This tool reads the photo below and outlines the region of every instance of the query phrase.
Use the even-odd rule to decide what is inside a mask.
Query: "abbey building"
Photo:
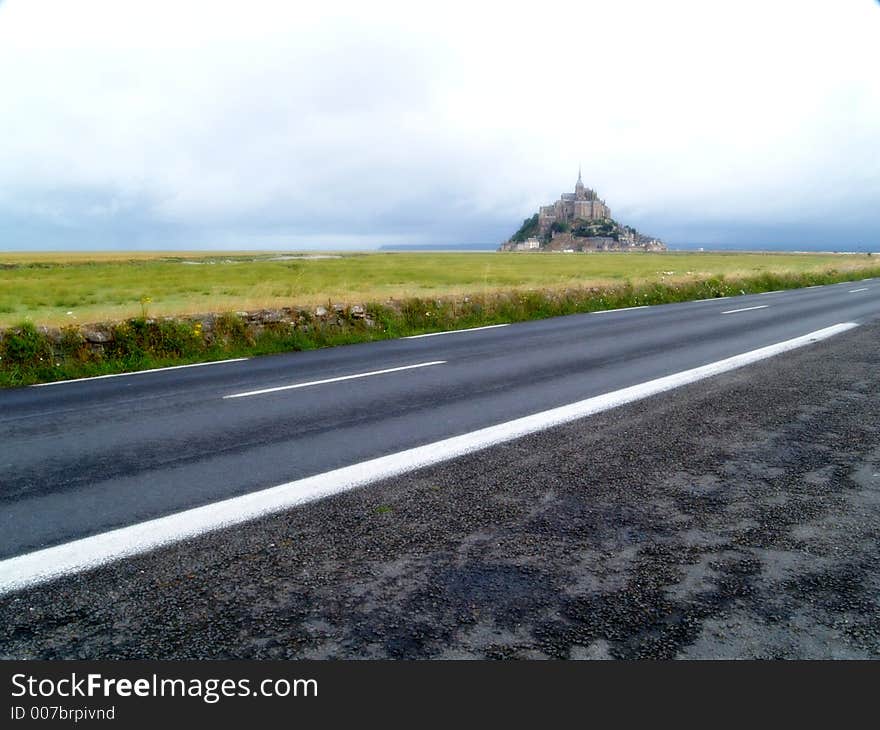
[[[593,190],[584,186],[579,168],[577,181],[573,193],[563,193],[558,201],[550,205],[540,207],[538,215],[538,234],[544,236],[550,231],[554,223],[571,223],[576,220],[592,221],[594,220],[611,219],[611,213],[609,208],[603,200],[599,199],[597,193]]]

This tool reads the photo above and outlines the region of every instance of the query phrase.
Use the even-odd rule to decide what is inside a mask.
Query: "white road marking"
[[[848,293],[856,293],[866,291],[870,288],[866,287],[863,287],[865,288],[859,288],[851,290],[850,289]]]
[[[724,296],[720,297],[714,297],[696,300],[692,300],[692,303],[703,302],[707,302],[718,301],[731,298],[729,296]]]
[[[755,306],[737,309],[732,310],[722,311],[721,314],[729,314],[741,312],[761,309],[770,307],[767,305],[758,305],[760,306]]]
[[[646,308],[650,305],[640,305],[637,306],[622,308],[604,310],[600,310],[592,312],[592,314],[602,314],[620,312],[625,311],[629,311],[639,309]]]
[[[56,381],[31,385],[30,387],[44,387],[84,381],[112,378],[175,370],[179,369],[199,367],[246,361],[250,359],[248,357],[222,360],[165,367],[128,372]]]
[[[805,288],[809,289],[816,288],[820,288],[824,285],[812,285]]]
[[[764,294],[774,294],[783,293],[787,290],[774,290],[772,291],[762,293]]]
[[[485,326],[463,329],[430,333],[404,337],[403,339],[415,339],[445,335],[491,329],[509,326],[509,322],[508,323],[500,324]]]
[[[664,392],[751,364],[776,355],[823,340],[856,327],[857,323],[842,323],[801,336],[691,369],[465,434],[287,483],[0,561],[0,595],[40,583],[65,574],[78,572],[222,528],[236,525],[417,469],[448,460]]]
[[[448,361],[432,361],[422,363],[379,370],[325,379],[262,389],[223,396],[224,399],[232,399],[252,396],[281,391],[291,390],[326,384],[349,380],[426,367],[444,364]]]

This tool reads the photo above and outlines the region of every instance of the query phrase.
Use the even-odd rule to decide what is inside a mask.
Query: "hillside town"
[[[564,193],[553,204],[542,206],[532,217],[525,220],[519,230],[507,241],[501,244],[499,251],[545,251],[568,252],[609,251],[665,251],[666,247],[659,239],[641,234],[633,227],[620,224],[612,218],[610,208],[593,189],[584,186],[580,169],[573,193]]]

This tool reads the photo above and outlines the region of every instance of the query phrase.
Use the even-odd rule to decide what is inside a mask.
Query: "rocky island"
[[[550,251],[575,252],[598,251],[665,251],[666,247],[659,239],[642,234],[632,227],[620,224],[612,218],[610,209],[594,190],[585,187],[579,170],[574,193],[565,193],[553,204],[540,207],[538,212],[525,220],[519,230],[507,241],[500,245],[499,251]]]

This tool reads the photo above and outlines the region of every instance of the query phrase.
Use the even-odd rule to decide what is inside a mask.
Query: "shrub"
[[[111,331],[112,339],[105,347],[105,354],[112,359],[117,359],[127,362],[138,361],[143,359],[146,353],[144,345],[143,330],[144,320],[133,320],[121,323],[114,326]]]
[[[85,362],[97,359],[97,357],[90,349],[84,337],[78,328],[74,325],[69,325],[62,328],[58,345],[59,354],[61,358],[72,360],[79,362]]]
[[[46,335],[38,330],[32,323],[26,322],[17,327],[8,330],[0,343],[0,355],[3,359],[4,366],[31,366],[42,361],[51,361],[53,354],[51,343]]]
[[[152,354],[162,357],[173,357],[178,358],[197,354],[204,349],[204,340],[201,333],[201,326],[195,327],[189,323],[172,320],[164,320],[159,322],[151,322],[147,324],[148,340],[148,351]]]
[[[237,345],[239,346],[253,344],[253,339],[248,332],[247,327],[243,319],[234,313],[224,313],[216,317],[213,325],[214,339],[216,343],[226,348]]]

